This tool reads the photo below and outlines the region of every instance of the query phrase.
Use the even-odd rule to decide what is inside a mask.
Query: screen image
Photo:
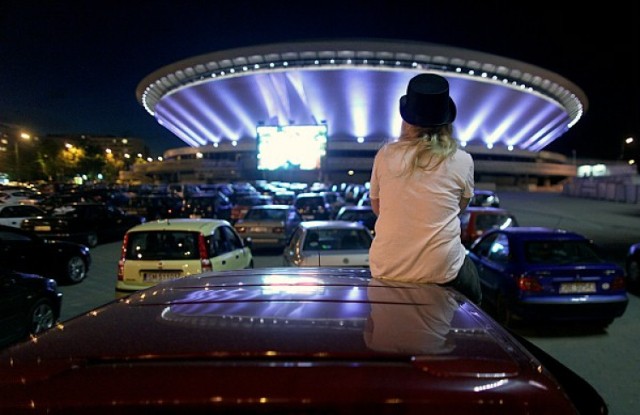
[[[327,137],[327,125],[302,125],[298,126],[291,125],[287,126],[257,126],[258,154],[258,170],[316,170],[321,168],[322,157],[326,155]]]

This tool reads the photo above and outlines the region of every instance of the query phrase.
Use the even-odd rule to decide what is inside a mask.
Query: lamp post
[[[20,176],[20,159],[19,140],[17,137],[14,141],[15,161],[15,180],[19,182]],[[19,137],[20,139],[25,140],[30,140],[31,136],[25,132],[21,132]]]
[[[620,159],[623,160],[624,160],[625,145],[628,145],[634,142],[634,138],[632,137],[627,137],[621,144],[621,154]]]

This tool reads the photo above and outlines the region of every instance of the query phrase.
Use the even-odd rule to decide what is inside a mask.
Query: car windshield
[[[365,221],[377,218],[375,214],[371,211],[346,211],[341,214],[339,219],[349,221]]]
[[[525,258],[528,263],[535,264],[573,264],[602,263],[604,261],[587,241],[530,241],[525,246]]]
[[[198,234],[194,232],[164,231],[152,231],[148,232],[133,232],[129,233],[127,242],[125,258],[132,260],[157,260],[161,259],[166,260],[195,259],[199,259],[199,253],[197,248]]]
[[[513,225],[514,221],[512,217],[508,215],[496,214],[487,214],[485,215],[479,215],[476,219],[476,228],[479,230],[485,230],[493,228],[504,228]]]
[[[355,229],[318,229],[316,230],[310,230],[305,239],[304,250],[320,250],[324,251],[341,250],[351,250],[370,249],[372,238],[368,236],[366,230]]]
[[[324,198],[320,196],[316,197],[305,197],[297,199],[295,203],[296,208],[301,209],[313,209],[319,207],[324,207]]]
[[[52,212],[54,216],[58,216],[75,217],[79,216],[79,208],[75,206],[71,205],[64,205],[66,206],[62,206],[55,208]]]
[[[252,206],[263,205],[268,203],[268,200],[259,196],[243,196],[237,199],[236,205],[241,206]]]
[[[244,218],[246,220],[268,220],[283,221],[286,219],[287,211],[282,209],[250,209],[247,213]]]

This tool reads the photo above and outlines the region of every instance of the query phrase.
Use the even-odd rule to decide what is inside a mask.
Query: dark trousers
[[[470,300],[477,305],[480,306],[482,297],[478,271],[472,260],[466,255],[463,264],[456,278],[449,282],[440,285],[453,288],[464,295]]]

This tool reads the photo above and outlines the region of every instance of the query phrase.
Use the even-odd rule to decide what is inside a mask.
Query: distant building
[[[79,144],[83,142],[87,142],[97,146],[105,151],[110,150],[114,155],[123,157],[128,154],[132,159],[138,157],[146,158],[149,153],[149,149],[144,139],[140,138],[116,136],[109,135],[101,136],[81,134],[52,134],[45,137],[69,141],[73,143]]]
[[[258,179],[298,181],[363,182],[369,179],[375,153],[384,143],[398,136],[400,125],[397,100],[405,93],[408,80],[419,73],[432,72],[447,77],[459,113],[454,123],[455,135],[476,160],[476,182],[494,186],[553,186],[576,176],[576,165],[562,155],[544,151],[545,147],[574,126],[588,110],[588,100],[583,90],[563,76],[525,62],[475,51],[428,43],[369,39],[346,39],[333,41],[312,41],[262,45],[214,52],[172,63],[151,73],[140,82],[136,90],[138,101],[157,122],[184,142],[186,147],[165,151],[163,162],[137,166],[127,174],[131,179],[176,182],[199,182]],[[282,166],[276,169],[266,169],[260,129],[292,129],[284,138],[282,150],[268,166]],[[291,139],[298,127],[326,127],[326,146],[319,151],[313,140],[303,147]],[[317,160],[318,168],[306,170],[302,167]],[[321,158],[309,155],[314,148]]]
[[[131,171],[121,173],[121,179],[128,181],[159,183],[171,182],[194,183],[211,183],[227,181],[264,179],[269,180],[311,182],[319,181],[336,183],[343,182],[363,183],[369,180],[375,155],[381,144],[380,142],[347,143],[329,140],[320,168],[312,170],[283,169],[273,170],[258,170],[258,151],[255,141],[246,140],[233,144],[223,142],[216,146],[212,145],[195,148],[183,147],[166,151],[163,161],[133,165]],[[482,147],[467,146],[466,150],[474,156],[476,181],[484,187],[502,187],[523,188],[555,186],[575,177],[577,173],[577,166],[565,156],[555,153],[543,151],[535,152],[521,150],[493,149],[489,151]]]

